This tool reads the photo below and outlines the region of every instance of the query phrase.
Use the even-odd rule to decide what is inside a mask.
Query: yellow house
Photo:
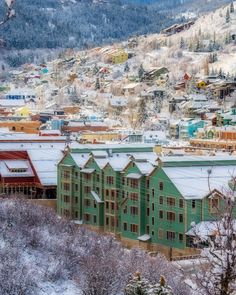
[[[201,89],[206,87],[207,85],[207,83],[205,81],[201,80],[197,82],[197,87]]]
[[[17,116],[24,117],[28,117],[30,114],[30,109],[29,111],[28,107],[21,107],[15,110],[15,115]]]
[[[112,52],[110,58],[111,58],[111,62],[114,64],[117,64],[126,62],[128,59],[128,52],[127,54],[124,50],[120,49],[118,50],[114,50],[116,51]]]
[[[122,135],[120,133],[116,132],[85,132],[81,134],[81,139],[84,141],[93,142],[97,142],[114,141],[118,141],[122,139]]]

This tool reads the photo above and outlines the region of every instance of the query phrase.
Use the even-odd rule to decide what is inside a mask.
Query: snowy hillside
[[[145,277],[153,281],[158,281],[161,274],[166,276],[176,295],[189,295],[189,289],[184,285],[182,276],[179,270],[173,266],[162,256],[152,259],[144,252],[140,250],[125,251],[118,242],[111,236],[104,236],[93,233],[83,228],[78,228],[74,223],[61,219],[53,212],[48,209],[35,206],[25,200],[6,200],[1,199],[0,206],[0,295],[7,295],[78,295],[82,294],[122,295],[125,286],[131,275],[140,268]],[[154,273],[149,271],[154,269]]]
[[[169,68],[174,79],[179,79],[186,72],[193,74],[204,74],[210,55],[214,52],[217,54],[217,61],[208,64],[210,72],[219,71],[221,68],[223,72],[233,75],[236,73],[236,45],[235,40],[233,40],[236,29],[236,12],[231,12],[228,23],[226,19],[227,10],[229,9],[229,5],[225,5],[217,10],[201,17],[197,19],[194,25],[187,30],[168,36],[158,34],[150,35],[146,38],[140,38],[139,50],[137,49],[138,55],[135,59],[143,60],[144,67],[148,68],[155,67],[164,66]],[[236,1],[234,5],[236,9]]]

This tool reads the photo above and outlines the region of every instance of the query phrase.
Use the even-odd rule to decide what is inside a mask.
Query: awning
[[[143,176],[141,174],[135,173],[130,173],[125,177],[133,179],[139,179]]]
[[[151,238],[149,235],[145,234],[139,237],[138,238],[139,241],[145,242],[150,240]]]
[[[91,193],[97,203],[103,203],[103,202],[96,192],[92,191],[91,192]]]

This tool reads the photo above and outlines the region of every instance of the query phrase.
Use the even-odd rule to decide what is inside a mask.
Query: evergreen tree
[[[140,273],[136,273],[133,277],[129,282],[125,289],[125,295],[173,295],[173,292],[170,286],[167,285],[164,277],[162,276],[161,275],[160,282],[154,285],[150,284],[147,280],[141,278],[141,277]]]
[[[230,7],[230,13],[234,13],[234,4],[235,3],[231,2]]]
[[[97,64],[95,64],[93,70],[93,74],[95,75],[99,72],[99,68],[98,68]]]
[[[140,125],[144,124],[146,121],[148,117],[147,109],[145,100],[143,99],[141,99],[139,103],[138,114],[138,121]]]
[[[150,288],[150,285],[148,281],[144,279],[141,278],[141,275],[138,271],[129,282],[126,287],[125,290],[125,295],[148,295],[148,293],[147,293]]]
[[[185,43],[183,37],[181,37],[180,42],[180,49],[184,49],[185,45]]]
[[[138,76],[140,81],[142,81],[143,77],[145,72],[142,64],[141,64],[138,71]]]
[[[226,17],[226,23],[229,23],[230,21],[230,13],[229,8],[227,8]]]
[[[162,275],[159,282],[160,283],[153,285],[150,289],[149,291],[148,289],[148,295],[173,295],[173,292],[170,286],[167,285],[166,282],[165,278]]]
[[[99,78],[96,78],[95,89],[96,90],[100,89],[100,83]]]
[[[129,72],[130,70],[130,68],[128,62],[126,62],[125,65],[124,70],[125,72]]]

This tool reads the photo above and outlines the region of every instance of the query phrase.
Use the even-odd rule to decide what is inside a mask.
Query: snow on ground
[[[65,282],[61,282],[60,284],[56,283],[54,284],[50,282],[45,282],[40,285],[38,295],[82,295],[81,289],[80,291],[78,287],[72,282],[74,281],[67,281]]]

